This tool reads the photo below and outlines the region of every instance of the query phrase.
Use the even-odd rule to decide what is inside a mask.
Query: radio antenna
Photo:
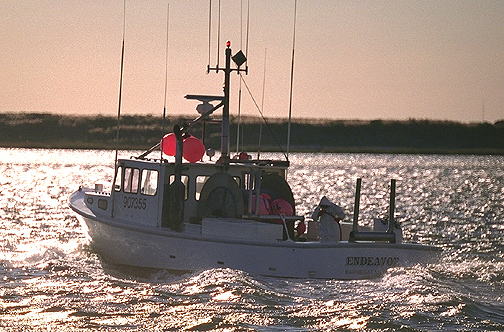
[[[296,26],[297,0],[295,1],[294,14],[294,20],[292,50],[291,66],[290,81],[290,86],[289,109],[288,121],[287,142],[287,146],[286,153],[288,158],[290,147],[291,126],[292,112],[293,87],[294,70],[295,48]]]
[[[212,0],[209,0],[209,17],[208,36],[208,58],[207,73],[209,73],[210,64],[211,60],[211,31],[212,23],[211,25],[212,19]]]
[[[116,165],[118,160],[118,150],[120,130],[120,123],[121,109],[122,99],[123,77],[124,60],[125,48],[125,30],[126,18],[125,20],[126,12],[126,0],[123,0],[123,20],[122,43],[121,60],[120,67],[120,78],[118,102],[117,122],[116,143],[115,160],[114,164]]]
[[[167,5],[166,28],[166,38],[165,61],[165,72],[164,95],[163,117],[162,122],[162,137],[164,136],[165,132],[166,107],[167,105],[167,92],[168,70],[168,62],[169,40],[169,2]],[[163,156],[163,144],[164,140],[161,140],[161,144],[160,161],[162,164]]]
[[[217,41],[217,62],[216,67],[218,72],[219,68],[220,42],[221,23],[221,0],[219,0],[218,3],[218,22]]]
[[[120,70],[120,80],[119,89],[118,104],[117,121],[116,144],[115,150],[114,171],[114,176],[112,184],[113,188],[112,187],[111,193],[114,191],[118,173],[118,149],[119,145],[120,125],[121,106],[122,98],[123,76],[124,61],[125,47],[125,32],[126,18],[125,20],[126,12],[126,0],[123,0],[123,20],[122,43],[121,57]],[[114,217],[114,199],[116,195],[112,195],[112,201],[111,216]]]
[[[267,52],[267,50],[265,47],[264,54],[264,62],[263,77],[262,94],[261,105],[261,109],[264,115],[264,98],[265,94],[266,74]],[[262,136],[262,122],[260,122],[259,135],[257,158],[259,161],[260,157],[260,155]]]

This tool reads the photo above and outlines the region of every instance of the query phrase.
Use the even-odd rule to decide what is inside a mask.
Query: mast
[[[207,72],[213,71],[217,72],[220,70],[224,70],[224,85],[223,89],[224,95],[222,98],[222,103],[205,114],[205,116],[210,114],[220,106],[223,106],[222,117],[221,140],[221,162],[226,165],[229,163],[229,148],[230,144],[229,139],[229,112],[230,78],[231,71],[242,72],[243,70],[246,74],[248,70],[247,66],[243,69],[239,67],[245,63],[247,59],[241,50],[237,52],[234,56],[232,56],[231,41],[226,41],[225,62],[225,68],[221,68],[217,66],[213,68],[207,67]],[[237,66],[237,68],[231,68],[231,59]]]
[[[229,104],[230,78],[231,69],[230,66],[231,56],[230,41],[226,41],[226,52],[225,50],[226,59],[224,73],[225,71],[224,90],[224,94],[222,120],[221,148],[221,161],[226,165],[229,161]]]
[[[217,105],[208,110],[195,119],[186,123],[180,127],[181,133],[186,133],[189,128],[210,116],[213,112],[222,107],[223,109],[221,127],[221,162],[226,165],[229,163],[229,112],[230,78],[231,72],[236,71],[237,73],[242,72],[248,73],[248,67],[240,68],[247,60],[245,56],[241,50],[237,52],[233,57],[231,54],[230,41],[226,41],[226,64],[225,68],[217,67],[212,68],[208,65],[207,72],[214,71],[219,73],[219,70],[224,71],[225,75],[223,91],[225,96],[192,95],[186,95],[185,98],[203,101],[201,102],[216,100],[222,101]],[[143,159],[162,144],[158,143],[135,159]],[[231,59],[237,66],[237,68],[231,68]],[[176,159],[182,152],[182,150],[177,150]]]

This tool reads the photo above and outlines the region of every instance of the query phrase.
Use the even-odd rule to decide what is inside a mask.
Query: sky
[[[230,39],[233,55],[241,49],[248,58],[248,75],[243,75],[244,84],[235,73],[231,79],[231,114],[237,115],[241,85],[240,114],[258,116],[257,103],[266,117],[287,118],[290,106],[293,118],[383,120],[430,119],[466,122],[496,121],[504,118],[504,0],[422,0],[414,1],[392,0],[375,1],[353,0],[298,0],[295,11],[295,0],[220,0],[220,38],[218,38],[218,0],[170,0],[125,0],[100,0],[1,0],[0,41],[0,112],[34,112],[85,115],[97,114],[115,116],[118,108],[123,21],[125,25],[125,50],[121,114],[161,115],[166,102],[168,115],[197,116],[196,101],[183,99],[186,94],[220,95],[222,91],[223,73],[205,73],[209,60],[212,67],[224,63],[225,42]],[[292,105],[290,101],[291,62],[294,49]],[[209,42],[209,20],[212,16]]]

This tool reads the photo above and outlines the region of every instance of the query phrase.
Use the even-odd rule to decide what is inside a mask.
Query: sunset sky
[[[297,0],[294,83],[292,111],[293,118],[361,119],[425,119],[473,122],[504,120],[504,0],[455,1],[441,0],[417,1]],[[3,44],[0,49],[0,112],[38,112],[68,114],[117,115],[123,21],[123,0],[1,0],[0,36]],[[225,41],[231,39],[233,54],[242,48],[248,58],[249,74],[244,78],[258,104],[263,104],[266,117],[288,117],[290,74],[293,34],[294,0],[249,1],[221,0],[221,21],[220,54],[224,54]],[[159,0],[126,0],[126,21],[123,102],[122,114],[162,114],[164,102],[167,2]],[[195,108],[198,103],[182,98],[187,94],[221,94],[223,74],[206,73],[209,56],[209,0],[190,1],[172,0],[169,5],[167,106],[169,114],[197,115]],[[218,0],[213,0],[210,64],[216,66],[217,45]],[[250,96],[242,84],[242,114],[258,115]],[[239,75],[233,74],[231,112],[237,115]],[[248,48],[246,53],[246,23],[248,4],[250,8]]]

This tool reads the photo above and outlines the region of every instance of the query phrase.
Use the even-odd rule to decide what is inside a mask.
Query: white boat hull
[[[241,270],[254,275],[300,278],[353,279],[375,278],[386,272],[389,268],[414,264],[421,262],[425,263],[427,257],[437,256],[438,250],[435,248],[411,244],[365,243],[350,243],[346,242],[332,243],[280,241],[276,243],[266,243],[247,241],[232,241],[177,232],[166,229],[142,229],[109,221],[101,221],[87,217],[83,217],[92,241],[92,247],[107,263],[186,272],[198,271],[213,268],[229,268]]]

